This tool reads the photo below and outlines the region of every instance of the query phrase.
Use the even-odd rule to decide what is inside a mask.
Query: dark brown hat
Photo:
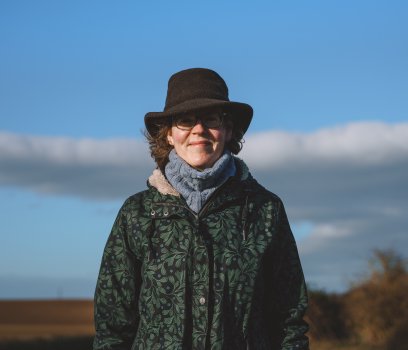
[[[157,132],[159,124],[165,119],[189,112],[198,111],[219,107],[230,115],[233,124],[245,133],[248,128],[252,118],[253,110],[250,105],[243,103],[229,101],[228,94],[228,88],[224,80],[214,71],[202,68],[193,68],[178,72],[171,76],[169,80],[165,106],[163,112],[150,112],[146,114],[144,119],[146,128],[152,136]]]

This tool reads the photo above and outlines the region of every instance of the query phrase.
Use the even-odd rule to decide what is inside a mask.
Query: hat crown
[[[196,113],[215,108],[220,109],[228,114],[233,122],[234,126],[244,134],[252,120],[253,110],[251,106],[245,103],[230,101],[228,95],[228,89],[226,84],[219,74],[212,70],[205,68],[191,68],[176,73],[171,76],[168,83],[168,87],[165,105],[163,112],[147,112],[144,119],[147,131],[151,135],[157,135],[157,133],[163,125],[169,125],[164,123],[165,119],[188,113]]]
[[[167,94],[164,111],[176,106],[187,101],[203,99],[212,99],[224,101],[229,101],[227,85],[223,79],[213,70],[202,68],[193,68],[178,72],[171,76],[169,80]]]

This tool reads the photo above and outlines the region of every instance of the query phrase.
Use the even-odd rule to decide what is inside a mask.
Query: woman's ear
[[[169,145],[174,146],[174,143],[173,138],[171,134],[171,128],[170,128],[167,134],[167,138]]]
[[[226,143],[230,142],[232,138],[233,129],[231,128],[227,128],[226,131]]]
[[[230,140],[231,142],[233,131],[233,125],[230,119],[227,119],[224,127],[225,127],[226,132],[226,136],[225,140],[227,144]]]

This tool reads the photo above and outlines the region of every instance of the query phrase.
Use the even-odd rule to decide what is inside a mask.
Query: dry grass
[[[385,350],[384,347],[374,347],[371,345],[367,345],[348,343],[343,342],[327,341],[323,341],[319,342],[311,341],[310,348],[312,350]]]
[[[59,337],[90,336],[94,335],[93,320],[93,305],[92,301],[86,300],[51,300],[47,301],[0,301],[0,341],[13,340],[49,339]]]

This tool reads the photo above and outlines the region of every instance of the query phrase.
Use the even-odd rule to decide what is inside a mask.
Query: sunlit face
[[[183,128],[184,119],[179,126],[176,118],[171,128],[168,133],[167,137],[169,144],[173,146],[177,154],[192,167],[201,170],[212,167],[215,162],[220,158],[223,153],[226,143],[231,140],[232,130],[223,123],[217,127],[213,127],[214,122],[218,115],[219,111],[210,111],[205,114],[198,116],[197,123],[188,131],[189,127]],[[195,115],[185,116],[187,124],[194,119]]]

